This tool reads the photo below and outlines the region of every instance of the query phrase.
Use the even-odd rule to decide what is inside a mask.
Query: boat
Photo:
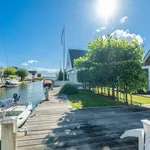
[[[10,117],[15,119],[16,117],[17,119],[17,126],[18,128],[22,126],[26,121],[30,115],[33,109],[32,103],[30,101],[27,106],[18,105],[17,102],[18,102],[20,98],[21,97],[17,95],[19,94],[14,93],[13,96],[13,98],[8,99],[0,101],[0,108],[1,120],[4,117],[12,116]]]
[[[15,119],[16,117],[17,119],[17,126],[18,128],[22,126],[26,121],[30,115],[32,111],[33,108],[32,103],[29,102],[27,106],[20,106],[22,105],[13,106],[2,111],[2,112],[5,116],[4,117],[12,116],[10,117]]]
[[[19,82],[16,80],[6,80],[5,85],[5,87],[10,88],[19,86]]]
[[[53,81],[50,79],[44,79],[43,82],[43,87],[48,87],[46,86],[50,87],[52,85]]]

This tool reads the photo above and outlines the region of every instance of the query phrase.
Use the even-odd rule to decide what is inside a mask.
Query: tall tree
[[[116,90],[116,96],[118,100],[119,98],[118,92],[120,88],[122,90],[126,93],[126,102],[128,102],[127,95],[128,93],[132,93],[136,91],[140,88],[145,87],[146,80],[141,67],[142,56],[144,51],[144,46],[139,45],[137,39],[135,39],[131,42],[129,42],[122,40],[115,38],[117,37],[112,38],[109,34],[105,39],[101,37],[100,38],[96,38],[93,40],[95,41],[88,44],[88,50],[85,57],[79,57],[81,58],[75,60],[74,64],[78,71],[78,81],[83,83],[84,84],[88,84],[96,88],[101,88],[101,93],[103,93],[103,87],[107,87],[108,89],[108,95],[110,95],[110,86],[112,90],[112,97],[115,98],[115,88]],[[138,75],[135,74],[138,73]]]
[[[20,68],[22,69],[18,69],[16,73],[20,78],[21,76],[21,81],[23,81],[28,74],[28,71],[26,69]]]
[[[16,75],[16,71],[18,71],[14,68],[8,67],[9,68],[5,68],[4,73],[4,77],[9,77],[11,75]]]

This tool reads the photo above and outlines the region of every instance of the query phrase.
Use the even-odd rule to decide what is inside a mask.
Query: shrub
[[[77,87],[71,84],[66,84],[64,85],[63,85],[59,92],[59,94],[67,94],[67,95],[71,94],[75,94],[79,92]]]

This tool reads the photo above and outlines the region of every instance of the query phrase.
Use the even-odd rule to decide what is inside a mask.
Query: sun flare
[[[102,17],[107,18],[111,16],[115,13],[116,7],[116,0],[98,0],[97,6],[95,7],[97,7],[96,11],[97,9],[97,14],[101,16]]]

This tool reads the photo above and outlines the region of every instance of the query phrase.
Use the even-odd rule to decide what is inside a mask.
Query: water
[[[0,88],[0,100],[1,100],[5,99],[10,98],[12,97],[14,93],[16,93],[22,97],[20,99],[19,102],[21,104],[27,105],[28,102],[32,102],[34,107],[41,101],[44,96],[45,90],[42,85],[42,82],[40,81],[38,82],[24,83],[18,86],[19,87],[11,88]]]

